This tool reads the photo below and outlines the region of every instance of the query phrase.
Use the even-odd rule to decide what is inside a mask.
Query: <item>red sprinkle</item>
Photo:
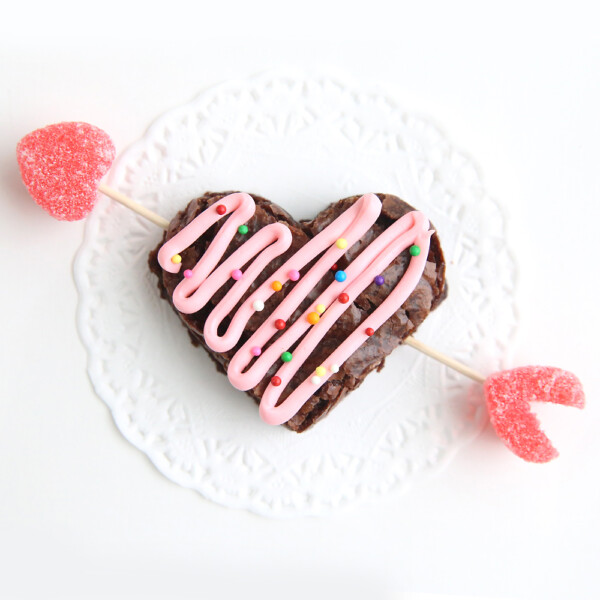
[[[332,266],[330,270],[335,272],[336,271],[338,270],[338,266],[337,263],[333,265]]]
[[[375,333],[374,329],[369,327],[370,328],[366,328],[365,333],[369,336],[375,335],[373,334]]]
[[[286,322],[282,319],[278,319],[275,321],[275,325],[276,329],[281,330],[283,330],[286,326]]]
[[[216,206],[216,211],[219,215],[223,215],[225,214],[227,210],[225,206],[221,204],[220,204]]]
[[[349,295],[346,293],[342,293],[338,296],[338,300],[342,303],[347,303],[349,300]]]
[[[277,386],[281,385],[281,378],[278,376],[273,376],[271,379],[271,383],[273,386]]]

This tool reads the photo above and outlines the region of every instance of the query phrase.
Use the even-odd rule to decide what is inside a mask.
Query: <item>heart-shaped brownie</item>
[[[296,281],[309,272],[323,254],[315,257],[283,282],[272,281],[275,274],[324,230],[342,215],[356,210],[364,197],[354,196],[333,203],[311,220],[297,221],[279,206],[259,196],[252,196],[256,209],[229,241],[212,268],[217,269],[253,236],[272,224],[281,223],[292,233],[288,249],[270,260],[266,268],[260,270],[232,309],[223,314],[212,336],[225,336],[235,314],[259,288],[271,285],[275,292],[251,312],[236,344],[221,353],[210,348],[205,335],[205,326],[213,310],[231,299],[242,273],[237,269],[231,271],[231,278],[219,284],[198,310],[177,310],[173,298],[178,286],[185,285],[185,280],[200,274],[193,272],[227,221],[216,216],[231,212],[223,205],[233,192],[209,193],[192,201],[172,219],[161,243],[149,256],[150,269],[157,275],[161,295],[170,302],[188,331],[193,344],[203,346],[220,371],[226,373],[240,350],[267,320],[273,320],[275,333],[270,334],[271,345],[304,315],[317,322],[327,307],[317,304],[317,312],[306,313],[334,282],[346,279],[345,271],[374,240],[415,209],[396,196],[381,193],[372,198],[381,208],[372,224],[355,243],[348,245],[345,239],[336,240],[337,248],[343,251],[340,257],[316,283],[286,320],[276,318],[282,299],[292,293]],[[337,303],[343,303],[339,316],[294,373],[276,401],[277,407],[311,378],[317,383],[325,361],[365,324],[366,332],[356,350],[330,372],[325,382],[320,384],[285,425],[294,431],[302,432],[328,413],[347,393],[357,388],[371,371],[382,369],[387,355],[407,337],[413,334],[426,317],[445,297],[445,263],[438,236],[432,233],[426,258],[421,256],[421,267],[411,293],[397,310],[375,329],[367,327],[368,320],[392,293],[396,293],[411,264],[411,258],[420,252],[416,245],[397,253],[372,283],[351,299],[344,292],[338,296]],[[173,262],[178,262],[176,274],[159,263],[161,248],[181,232],[206,211],[217,211],[203,234],[182,245],[185,250],[173,257]],[[272,365],[256,383],[242,388],[259,404],[267,388],[282,383],[275,374],[281,366],[280,362]],[[283,361],[290,359],[303,340],[298,341],[281,355]],[[252,347],[252,352],[257,358],[264,348]]]

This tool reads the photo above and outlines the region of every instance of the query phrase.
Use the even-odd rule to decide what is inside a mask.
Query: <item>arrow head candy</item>
[[[539,463],[547,462],[559,455],[540,427],[539,420],[531,410],[529,403],[533,401],[548,402],[580,408],[584,408],[584,395],[582,385],[572,373],[552,367],[527,366],[493,374],[485,380],[484,389],[491,422],[498,435],[513,452],[527,461]]]
[[[45,127],[32,132],[23,138],[17,146],[17,159],[25,185],[36,202],[56,219],[70,221],[82,219],[91,211],[96,200],[98,184],[109,169],[115,157],[115,147],[109,136],[99,128],[83,122],[64,122]]]

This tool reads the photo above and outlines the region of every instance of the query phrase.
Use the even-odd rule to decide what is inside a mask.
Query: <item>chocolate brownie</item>
[[[446,296],[445,263],[438,235],[433,234],[424,272],[417,286],[401,308],[376,331],[304,405],[296,415],[284,425],[295,432],[304,431],[324,416],[351,391],[357,388],[371,371],[382,369],[387,355],[407,337],[413,334],[426,317]],[[358,195],[332,203],[311,220],[297,221],[279,206],[259,196],[253,196],[256,206],[255,213],[247,223],[248,235],[233,238],[219,265],[253,234],[268,224],[279,222],[288,226],[292,233],[292,245],[285,253],[277,257],[249,288],[238,306],[293,254],[359,199]],[[311,356],[300,368],[280,398],[280,404],[300,382],[304,381],[361,322],[381,304],[406,271],[411,256],[406,249],[384,270],[385,284],[367,287],[347,309],[323,339]],[[208,193],[190,203],[172,219],[162,241],[149,255],[149,267],[157,277],[161,296],[171,303],[173,291],[181,280],[183,271],[194,267],[224,222],[220,220],[182,254],[182,270],[176,275],[162,270],[156,258],[160,247],[208,207],[233,192]],[[221,372],[225,373],[234,354],[271,313],[280,300],[273,296],[265,303],[265,310],[254,314],[249,320],[244,334],[236,346],[226,353],[213,352],[205,343],[203,329],[207,316],[234,284],[233,280],[223,286],[203,309],[193,314],[182,314],[174,308],[186,328],[194,345],[203,347]],[[396,196],[385,194],[376,194],[382,202],[382,211],[376,222],[360,241],[347,250],[337,267],[343,270],[372,240],[393,223],[414,208]],[[291,325],[334,279],[333,270],[321,280],[288,321]],[[279,365],[274,365],[261,382],[246,393],[259,404],[263,392]],[[229,321],[225,319],[219,333],[227,328]],[[310,269],[312,262],[302,270],[301,275]],[[289,282],[284,285],[282,293],[293,283]]]

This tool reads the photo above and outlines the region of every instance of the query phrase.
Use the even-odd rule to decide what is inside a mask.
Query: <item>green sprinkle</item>
[[[283,352],[281,356],[281,360],[284,362],[290,362],[292,359],[292,354],[289,352]]]
[[[238,228],[238,233],[240,233],[242,235],[246,235],[248,232],[248,227],[245,225],[240,225]]]
[[[414,257],[419,255],[421,251],[420,247],[416,245],[412,245],[409,250],[410,254],[410,255]]]

